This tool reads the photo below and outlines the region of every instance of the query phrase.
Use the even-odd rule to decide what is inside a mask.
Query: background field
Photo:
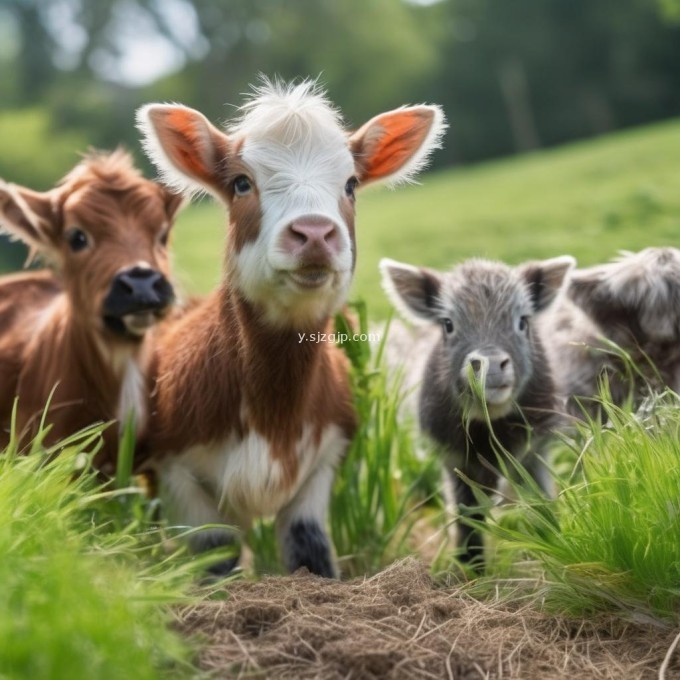
[[[652,245],[680,245],[680,121],[672,121],[502,161],[484,163],[463,169],[432,172],[422,177],[421,185],[390,189],[369,187],[358,195],[357,207],[358,264],[352,297],[366,299],[371,317],[384,318],[390,308],[380,288],[377,264],[382,256],[443,269],[467,257],[476,256],[502,259],[512,263],[570,253],[584,266],[613,257],[621,249],[635,250]],[[177,273],[188,291],[206,293],[217,283],[220,269],[226,218],[222,207],[208,199],[185,210],[178,220],[173,240]]]

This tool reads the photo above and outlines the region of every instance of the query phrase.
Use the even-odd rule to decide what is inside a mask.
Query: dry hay
[[[231,584],[227,601],[203,603],[178,612],[178,625],[185,635],[198,635],[202,645],[199,657],[200,667],[218,678],[333,679],[369,680],[374,678],[407,679],[552,678],[607,678],[618,679],[657,678],[666,659],[661,678],[680,678],[680,651],[672,649],[676,632],[654,627],[628,624],[610,617],[582,622],[540,614],[533,608],[480,603],[459,590],[434,588],[425,566],[410,558],[371,578],[347,582],[327,581],[305,573]]]

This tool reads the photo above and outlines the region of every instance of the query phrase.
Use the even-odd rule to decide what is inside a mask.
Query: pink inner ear
[[[206,165],[206,157],[210,157],[209,140],[205,140],[209,132],[204,121],[199,119],[194,112],[182,109],[171,109],[151,113],[152,118],[155,118],[156,128],[161,144],[177,167],[191,175],[207,181],[212,180],[213,168]]]
[[[365,179],[371,180],[388,177],[400,170],[421,147],[426,138],[431,126],[434,114],[429,109],[419,109],[392,113],[379,118],[376,124],[382,128],[382,134],[376,135],[374,139],[365,139],[366,165]]]

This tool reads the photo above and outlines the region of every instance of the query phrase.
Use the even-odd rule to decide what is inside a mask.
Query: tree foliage
[[[558,143],[680,113],[680,72],[675,65],[680,61],[680,29],[662,24],[654,4],[635,0],[517,0],[453,0],[440,6],[447,33],[433,91],[438,92],[454,124],[447,160],[472,160]]]
[[[662,16],[668,21],[674,23],[680,23],[680,0],[657,0],[658,5]]]
[[[232,109],[260,72],[285,78],[320,77],[351,123],[358,124],[378,112],[404,103],[427,100],[443,103],[452,124],[445,152],[438,155],[438,163],[466,162],[555,144],[605,131],[679,114],[680,105],[680,0],[442,0],[430,4],[391,0],[99,0],[5,0],[0,9],[0,39],[4,23],[7,40],[0,40],[0,107],[13,108],[40,105],[47,111],[53,130],[74,130],[96,146],[110,147],[121,141],[137,146],[131,113],[138,104],[152,99],[181,101],[202,110],[215,121],[230,117]],[[175,55],[173,64],[184,67],[149,84],[135,86],[120,75],[131,43],[156,45],[158,40]],[[6,170],[0,158],[0,176]]]

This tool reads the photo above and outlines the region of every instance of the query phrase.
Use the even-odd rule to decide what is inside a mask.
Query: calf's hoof
[[[309,520],[297,520],[291,524],[284,541],[284,560],[289,571],[293,572],[302,567],[306,567],[311,573],[328,578],[337,578],[338,574],[333,558],[329,539],[326,533],[317,522]]]
[[[222,553],[232,553],[225,557],[215,555],[215,561],[206,566],[206,571],[211,577],[222,578],[228,576],[237,566],[240,558],[239,551],[239,545],[233,533],[226,531],[213,529],[200,532],[191,537],[190,542],[192,552],[198,555],[214,551],[222,551]]]

